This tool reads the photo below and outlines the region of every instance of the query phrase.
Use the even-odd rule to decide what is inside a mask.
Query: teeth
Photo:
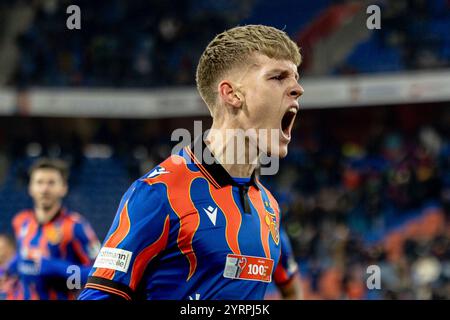
[[[292,107],[287,110],[290,112],[292,112],[296,114],[297,112],[297,108],[296,107]]]

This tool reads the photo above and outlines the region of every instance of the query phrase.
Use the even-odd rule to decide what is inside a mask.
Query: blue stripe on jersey
[[[251,179],[250,177],[232,177],[233,180],[237,183],[242,185],[245,184],[249,183]]]
[[[242,214],[242,223],[241,228],[239,234],[239,243],[246,243],[247,245],[242,248],[242,254],[245,255],[254,256],[265,257],[263,246],[261,240],[261,227],[260,218],[256,209],[249,199],[249,203],[251,210],[251,214],[243,213],[243,209],[240,202],[239,189],[235,187],[233,189],[233,197],[235,202],[239,207]]]
[[[194,281],[200,278],[206,278],[211,274],[217,274],[216,279],[209,281],[204,281],[200,288],[195,292],[203,296],[206,294],[213,296],[217,295],[221,289],[217,284],[223,273],[226,255],[231,251],[226,241],[225,233],[226,227],[226,219],[221,209],[211,196],[209,182],[204,178],[196,178],[191,186],[190,195],[192,200],[200,218],[199,226],[193,240],[193,247],[194,251],[199,253],[208,252],[208,256],[198,259],[197,271],[192,280]],[[216,220],[214,224],[214,215]]]

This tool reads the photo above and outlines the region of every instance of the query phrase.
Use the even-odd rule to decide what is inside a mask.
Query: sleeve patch
[[[94,264],[94,268],[99,268],[110,269],[126,273],[129,267],[131,259],[133,253],[130,251],[115,248],[103,247],[100,251]]]

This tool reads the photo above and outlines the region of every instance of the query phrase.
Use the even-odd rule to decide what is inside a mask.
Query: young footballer
[[[271,282],[280,259],[279,206],[272,195],[255,176],[255,168],[262,153],[274,157],[286,157],[294,120],[299,108],[298,99],[303,93],[303,88],[299,85],[297,69],[301,62],[299,48],[282,30],[262,25],[247,25],[228,30],[216,36],[209,44],[201,56],[197,70],[197,87],[213,118],[212,128],[204,135],[196,138],[191,145],[172,155],[143,177],[134,182],[122,198],[116,216],[92,270],[87,285],[78,299],[263,299],[267,284]],[[239,144],[235,140],[242,132],[247,133]]]

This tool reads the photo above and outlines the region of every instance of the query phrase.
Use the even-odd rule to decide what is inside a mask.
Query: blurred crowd
[[[17,39],[21,53],[20,62],[13,82],[21,86],[31,85],[54,86],[126,86],[139,87],[193,84],[195,77],[195,66],[203,47],[218,33],[239,22],[251,1],[189,1],[183,0],[169,1],[151,0],[123,1],[119,0],[107,1],[59,1],[49,0],[36,4],[36,12],[32,25]],[[78,4],[82,10],[81,31],[70,32],[66,28],[66,8],[72,4]]]
[[[283,224],[291,238],[295,256],[299,263],[304,282],[305,298],[427,299],[432,298],[450,298],[450,146],[449,142],[450,112],[445,104],[429,105],[303,111],[294,129],[295,136],[290,146],[288,157],[281,161],[279,173],[273,177],[262,176],[262,179],[274,193],[282,208]],[[175,142],[170,143],[171,130],[182,127],[191,129],[193,119],[129,120],[15,118],[24,125],[18,131],[14,120],[8,119],[0,129],[1,155],[8,157],[9,167],[25,157],[44,155],[64,158],[70,161],[75,175],[71,180],[72,193],[93,185],[86,186],[76,179],[76,171],[93,157],[111,157],[119,161],[129,182],[143,174],[163,160],[170,152]],[[369,264],[381,267],[381,290],[367,290],[366,281],[370,275],[367,271]],[[109,227],[97,224],[109,219],[94,219],[96,214],[89,206],[88,199],[83,199],[83,212],[98,230]],[[17,185],[26,188],[26,166],[17,170]],[[100,182],[107,193],[110,186],[117,185],[119,180],[113,174],[116,168],[106,176],[117,183]],[[119,189],[124,191],[127,186],[126,180]],[[2,186],[0,173],[0,191],[7,186]],[[208,128],[208,118],[202,126]],[[12,137],[8,144],[4,137]],[[101,174],[89,173],[101,178]]]
[[[402,1],[386,1],[385,11],[383,11],[383,27],[379,34],[384,46],[396,46],[400,49],[406,69],[426,69],[448,67],[450,66],[450,38],[447,31],[450,29],[450,2],[447,0],[435,0],[431,1],[421,0],[404,0]]]
[[[335,74],[351,74],[393,71],[433,69],[446,68],[450,67],[450,37],[448,33],[450,26],[450,2],[446,0],[407,0],[389,1],[383,0],[377,2],[381,9],[381,29],[371,33],[368,39],[364,40],[356,46],[346,59],[335,68]]]
[[[297,2],[284,1],[279,5],[289,12],[283,14],[268,1],[245,0],[237,1],[179,0],[173,1],[145,0],[125,1],[49,0],[24,2],[33,7],[34,14],[29,26],[19,33],[15,40],[19,53],[17,64],[7,84],[21,87],[34,86],[146,87],[194,85],[195,68],[203,47],[218,33],[237,24],[271,22],[280,28],[285,28],[295,40],[301,41],[302,31],[321,17],[329,6],[346,4],[359,1],[330,0]],[[371,32],[370,38],[359,43],[354,43],[346,58],[330,68],[326,73],[349,74],[365,72],[393,71],[450,67],[450,61],[450,6],[448,0],[408,0],[388,1],[374,1],[382,7],[382,28]],[[82,7],[81,31],[71,31],[66,29],[66,8],[73,3]],[[302,74],[309,75],[315,71],[309,71],[307,63],[302,70]],[[283,18],[270,17],[274,11]],[[306,12],[315,12],[312,17]]]
[[[298,148],[290,148],[290,153],[273,187],[286,215],[283,223],[292,239],[296,257],[300,263],[305,280],[305,298],[362,299],[450,299],[450,145],[449,134],[450,112],[444,111],[430,123],[426,112],[433,113],[431,108],[424,110],[394,107],[390,109],[366,111],[342,111],[340,116],[333,112],[314,118],[304,117],[299,126],[309,126],[308,120],[314,119],[321,133],[313,131],[296,139],[302,146]],[[371,264],[381,268],[381,290],[368,290],[366,283],[370,275],[367,269]],[[330,128],[339,127],[338,122],[353,123],[354,134]],[[364,125],[365,130],[357,128]]]

